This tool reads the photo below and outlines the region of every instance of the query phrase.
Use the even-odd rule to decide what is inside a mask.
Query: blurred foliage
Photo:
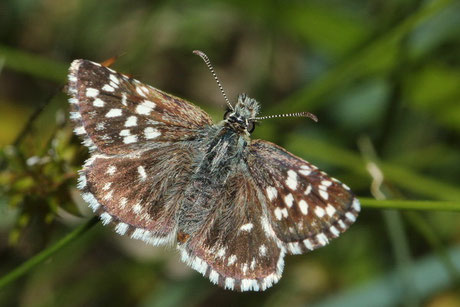
[[[92,1],[88,0],[48,1],[6,0],[0,2],[0,193],[0,236],[1,282],[14,268],[28,274],[0,291],[0,306],[125,306],[292,305],[389,306],[394,305],[459,306],[460,234],[460,213],[441,211],[460,207],[460,139],[460,2],[451,0],[397,0],[225,1]],[[356,225],[328,246],[307,255],[286,258],[286,269],[279,284],[262,293],[235,293],[219,289],[180,262],[173,249],[153,247],[114,234],[109,228],[96,227],[87,232],[93,222],[84,223],[91,215],[75,189],[77,173],[88,153],[72,133],[65,96],[62,91],[68,66],[75,57],[100,61],[119,56],[113,67],[145,82],[194,102],[220,120],[224,109],[223,98],[202,61],[190,51],[204,50],[211,59],[229,97],[233,100],[239,92],[246,92],[262,103],[262,115],[295,111],[312,111],[321,119],[318,124],[302,119],[276,119],[263,121],[252,136],[276,142],[350,185],[368,208],[410,208],[427,210],[403,212],[364,209]],[[379,171],[385,180],[376,187]]]

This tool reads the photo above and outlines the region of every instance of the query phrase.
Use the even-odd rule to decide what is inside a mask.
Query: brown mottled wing
[[[75,60],[70,67],[68,90],[72,110],[71,117],[75,124],[75,133],[83,138],[85,144],[93,152],[80,173],[79,186],[83,197],[94,211],[99,215],[104,224],[113,223],[118,234],[127,234],[152,244],[162,244],[176,240],[176,211],[181,202],[182,192],[190,177],[193,151],[188,141],[195,139],[200,129],[212,123],[208,115],[197,107],[179,98],[172,96],[99,64],[84,60]]]
[[[247,176],[247,170],[241,169],[228,179],[225,187],[220,191],[216,191],[217,198],[213,204],[214,211],[209,214],[201,229],[196,233],[185,243],[179,246],[183,261],[218,285],[225,288],[240,291],[257,290],[264,290],[276,283],[280,279],[284,264],[285,249],[282,244],[274,235],[268,220],[269,218],[263,208],[258,191],[253,180]]]
[[[74,132],[84,138],[84,143],[92,150],[107,154],[115,154],[128,153],[146,147],[150,143],[179,141],[193,139],[196,135],[198,129],[204,126],[212,124],[210,117],[203,111],[185,100],[178,98],[116,72],[109,68],[96,63],[85,60],[75,60],[70,67],[69,75],[68,92],[71,97],[69,101],[72,107],[71,117],[75,124]]]
[[[270,223],[277,238],[283,242],[289,253],[298,254],[326,245],[330,239],[337,237],[343,232],[355,221],[360,209],[360,203],[347,186],[319,170],[315,166],[288,152],[275,144],[261,140],[254,140],[249,147],[248,164],[250,173],[260,190],[263,197]]]
[[[118,155],[94,154],[86,163],[84,169],[80,172],[79,187],[85,200],[90,206],[101,218],[103,224],[113,224],[117,233],[130,236],[154,245],[165,244],[174,242],[176,235],[176,212],[182,201],[183,195],[182,191],[189,179],[191,171],[191,162],[190,151],[185,149],[179,144],[161,144],[153,148],[127,155]]]

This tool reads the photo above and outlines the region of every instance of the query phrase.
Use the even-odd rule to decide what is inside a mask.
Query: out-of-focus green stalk
[[[55,253],[70,243],[78,238],[95,225],[96,225],[98,221],[98,217],[95,217],[90,220],[84,224],[78,227],[70,233],[52,245],[31,258],[22,264],[17,267],[12,271],[0,278],[0,290],[20,277],[24,275],[30,271],[38,265],[50,257]]]

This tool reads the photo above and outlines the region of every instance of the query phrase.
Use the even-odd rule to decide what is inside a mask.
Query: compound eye
[[[251,133],[255,130],[255,123],[253,121],[249,121],[248,124],[247,130],[250,134]]]
[[[231,114],[232,110],[228,109],[224,114],[223,119],[226,120],[229,116]]]

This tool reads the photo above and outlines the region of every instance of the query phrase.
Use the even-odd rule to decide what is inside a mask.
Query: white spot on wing
[[[125,130],[121,130],[119,134],[121,136],[127,136],[131,135],[130,130],[128,129],[123,129]]]
[[[132,127],[137,126],[137,117],[135,116],[129,116],[124,125],[126,127]]]
[[[252,223],[248,223],[243,225],[240,227],[240,230],[250,232],[252,230],[253,226],[253,224]]]
[[[147,179],[147,175],[145,171],[145,168],[142,166],[140,166],[137,168],[141,181],[145,181]]]
[[[361,206],[359,200],[356,198],[355,197],[352,204],[352,208],[357,211],[359,212],[361,210]]]
[[[314,248],[314,247],[310,239],[305,239],[303,242],[306,248],[310,250],[313,250]]]
[[[207,263],[198,257],[195,257],[194,261],[191,263],[191,267],[203,275],[205,274],[208,267]]]
[[[329,229],[331,233],[335,236],[339,236],[340,232],[338,230],[335,226],[331,226]]]
[[[302,213],[302,214],[307,215],[308,213],[308,205],[306,201],[304,200],[300,200],[298,204],[300,209]]]
[[[115,75],[114,74],[110,74],[110,75],[109,77],[111,81],[118,85],[119,84],[120,84],[119,78]]]
[[[241,290],[244,291],[252,290],[257,291],[259,290],[259,286],[258,285],[257,280],[253,279],[243,279],[241,282]]]
[[[282,218],[282,216],[281,209],[277,207],[277,208],[274,209],[274,213],[277,220],[281,220]]]
[[[267,237],[270,237],[275,238],[276,236],[276,235],[271,225],[268,221],[266,217],[264,216],[262,216],[261,219],[261,225]]]
[[[100,217],[103,225],[107,225],[112,220],[112,216],[106,212],[105,212],[101,214]]]
[[[311,173],[311,171],[310,170],[306,170],[302,169],[303,170],[299,170],[298,172],[303,175],[305,176],[309,176]]]
[[[123,197],[121,198],[120,199],[120,209],[124,209],[126,206],[127,202],[127,198]]]
[[[86,131],[84,127],[82,126],[78,126],[80,127],[76,127],[74,130],[74,133],[78,135],[81,135],[86,134]]]
[[[325,245],[328,243],[328,239],[326,235],[323,233],[319,233],[319,235],[318,233],[316,237],[317,239],[319,244],[324,246]]]
[[[122,93],[122,99],[121,103],[125,106],[127,106],[127,97],[126,93]]]
[[[246,275],[246,273],[248,269],[248,265],[249,264],[245,263],[243,264],[242,265],[242,270],[244,275]]]
[[[116,108],[112,109],[104,116],[110,118],[114,117],[118,117],[122,115],[122,110],[120,109],[114,109]]]
[[[81,114],[78,112],[70,112],[70,119],[79,119],[81,118]]]
[[[321,218],[325,215],[325,211],[322,207],[318,206],[316,206],[316,208],[314,210],[315,214],[320,218]]]
[[[228,259],[228,264],[227,264],[228,266],[232,265],[236,262],[237,258],[237,256],[235,255],[231,255]]]
[[[85,187],[86,187],[87,183],[86,177],[84,173],[80,173],[80,175],[78,179],[78,183],[77,188],[81,190],[82,189]]]
[[[286,197],[285,195],[284,201],[285,203],[289,208],[292,207],[294,200],[293,196],[290,192]]]
[[[265,245],[263,243],[259,248],[259,252],[260,256],[266,256],[267,249]]]
[[[312,189],[311,184],[309,184],[306,189],[304,193],[306,195],[310,194],[310,193]]]
[[[328,200],[328,196],[329,196],[327,192],[323,190],[319,189],[321,190],[318,190],[318,191],[320,195],[324,200]]]
[[[295,191],[297,187],[297,174],[295,171],[291,170],[287,171],[288,177],[286,181],[286,184],[290,189]]]
[[[153,102],[148,100],[144,100],[142,103],[137,106],[135,110],[136,112],[137,113],[143,115],[149,115],[151,111],[155,108],[156,104]]]
[[[214,284],[218,284],[219,275],[215,270],[211,270],[210,275],[209,273],[209,278],[212,283]]]
[[[114,92],[114,88],[108,84],[105,84],[102,88],[103,91],[112,92]]]
[[[99,95],[99,90],[94,88],[87,88],[86,91],[86,96],[89,97],[95,97]]]
[[[288,216],[288,212],[286,208],[282,208],[284,209],[281,209],[281,212],[284,218],[287,218]]]
[[[156,129],[152,127],[146,127],[144,130],[144,135],[146,139],[153,139],[161,135],[161,133]]]
[[[140,86],[137,86],[136,88],[136,92],[143,97],[146,97],[145,93],[143,92]]]
[[[82,194],[82,198],[88,203],[90,208],[94,211],[96,211],[100,206],[100,205],[92,193],[87,192]]]
[[[124,137],[123,141],[125,144],[129,144],[137,142],[137,136],[135,135],[131,135]]]
[[[331,215],[331,217],[335,214],[336,210],[331,204],[328,204],[326,207],[326,212],[330,217]]]
[[[345,214],[345,216],[349,221],[354,222],[356,221],[356,218],[352,213],[348,212]]]
[[[108,193],[104,195],[103,199],[109,201],[107,200],[111,200],[113,196],[113,190],[108,191],[110,192],[106,192]]]
[[[270,186],[266,188],[267,195],[270,201],[271,201],[277,197],[277,191],[275,187]]]
[[[225,288],[228,289],[233,290],[234,288],[234,281],[236,281],[232,278],[228,277],[225,280]]]
[[[321,180],[321,185],[328,187],[332,185],[332,182],[328,180],[323,180],[322,182]]]
[[[225,256],[226,248],[220,248],[218,252],[217,253],[217,257],[221,258]]]
[[[97,131],[101,131],[105,129],[105,124],[104,122],[100,122],[96,124],[96,129]]]
[[[256,264],[256,260],[253,256],[253,258],[250,265],[250,269],[253,270],[255,269]]]
[[[98,107],[104,107],[105,103],[104,101],[99,98],[96,98],[93,102],[93,106]]]
[[[136,203],[133,207],[132,209],[134,213],[139,214],[142,210],[143,209],[142,206],[138,203]]]
[[[292,254],[301,254],[302,252],[302,250],[299,244],[300,243],[295,242],[291,242],[287,244],[287,246],[289,250]]]
[[[125,234],[129,227],[129,225],[125,223],[121,222],[120,223],[119,222],[115,228],[115,230],[118,234],[123,235]]]
[[[112,165],[108,167],[106,173],[106,174],[113,175],[115,174],[116,170],[117,170],[115,166]]]

